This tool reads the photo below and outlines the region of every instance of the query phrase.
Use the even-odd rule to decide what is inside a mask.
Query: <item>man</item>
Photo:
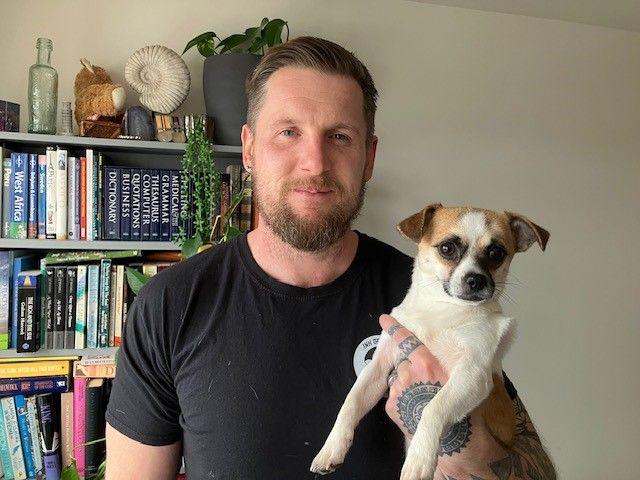
[[[375,344],[379,317],[401,301],[409,285],[412,262],[406,255],[349,227],[362,205],[366,182],[371,178],[377,143],[373,129],[377,92],[367,69],[354,56],[335,43],[305,36],[270,50],[247,82],[248,120],[242,131],[243,164],[252,173],[259,211],[258,227],[253,231],[157,274],[143,289],[130,310],[107,417],[107,479],[173,479],[183,453],[189,479],[312,479],[310,462],[324,442],[342,402]],[[519,418],[519,436],[513,449],[505,449],[490,437],[477,414],[472,414],[449,450],[443,449],[438,478],[472,479],[555,478],[551,464],[520,401],[511,387]],[[389,419],[381,403],[360,424],[349,456],[331,479],[398,479],[404,453],[403,434]],[[402,362],[385,410],[404,429],[397,413],[399,395],[410,393],[413,383],[447,381],[436,360],[423,353],[422,361]],[[394,319],[383,317],[386,328]]]

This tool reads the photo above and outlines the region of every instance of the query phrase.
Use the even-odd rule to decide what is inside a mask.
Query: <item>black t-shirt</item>
[[[392,247],[358,232],[359,244],[354,261],[340,277],[325,286],[304,288],[283,284],[268,276],[255,262],[244,234],[174,266],[153,277],[130,307],[118,360],[118,370],[107,411],[107,422],[126,436],[149,445],[168,445],[182,439],[187,475],[189,479],[298,480],[315,478],[309,469],[312,460],[324,443],[339,410],[357,375],[374,351],[380,331],[377,318],[401,302],[410,284],[412,259]],[[387,418],[383,400],[361,421],[344,464],[331,479],[397,480],[404,457],[404,441],[398,428]]]

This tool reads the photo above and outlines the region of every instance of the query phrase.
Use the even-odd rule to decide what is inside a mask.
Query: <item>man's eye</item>
[[[349,137],[347,135],[339,133],[336,133],[332,135],[334,138],[340,141],[348,141],[349,139]]]
[[[296,134],[295,133],[294,131],[290,129],[286,129],[281,132],[281,134],[288,137],[288,136],[292,136]]]

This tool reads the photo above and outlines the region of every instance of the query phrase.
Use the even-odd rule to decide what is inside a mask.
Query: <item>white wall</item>
[[[546,253],[535,248],[513,261],[513,301],[504,307],[520,319],[520,335],[505,365],[559,467],[561,478],[588,480],[637,478],[640,474],[638,397],[640,393],[639,263],[638,259],[640,163],[640,34],[579,24],[400,1],[260,1],[159,1],[151,2],[27,2],[2,2],[3,30],[0,52],[0,98],[18,101],[23,107],[22,129],[26,122],[27,69],[35,60],[35,40],[39,35],[54,39],[53,63],[60,75],[60,100],[73,100],[73,80],[83,56],[108,69],[116,80],[124,82],[123,69],[128,56],[141,46],[159,43],[181,52],[188,39],[210,28],[225,36],[253,25],[265,16],[289,19],[293,35],[312,34],[332,39],[355,51],[370,68],[381,92],[378,126],[380,153],[359,228],[412,253],[412,247],[395,233],[395,223],[429,202],[507,209],[526,214],[552,232]],[[185,56],[193,77],[192,91],[181,111],[203,112],[201,85],[202,61],[194,50]],[[137,100],[129,88],[129,103]]]

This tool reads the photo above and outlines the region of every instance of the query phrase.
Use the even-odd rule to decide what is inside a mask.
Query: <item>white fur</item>
[[[504,314],[495,296],[483,302],[470,302],[450,296],[443,291],[442,284],[444,270],[429,246],[421,244],[414,265],[412,284],[404,300],[390,313],[396,320],[415,334],[438,359],[450,378],[424,409],[415,434],[409,444],[400,480],[431,480],[435,471],[440,438],[449,426],[463,419],[489,395],[493,387],[492,373],[501,374],[502,360],[514,335],[515,322]],[[354,430],[361,419],[383,396],[387,389],[387,378],[393,367],[397,347],[384,332],[372,360],[364,369],[349,393],[339,413],[335,424],[325,444],[313,461],[310,471],[318,473],[329,473],[341,464],[352,442]],[[488,234],[483,213],[472,213],[464,215],[461,222],[470,246],[472,240]],[[505,261],[505,276],[509,261]]]

